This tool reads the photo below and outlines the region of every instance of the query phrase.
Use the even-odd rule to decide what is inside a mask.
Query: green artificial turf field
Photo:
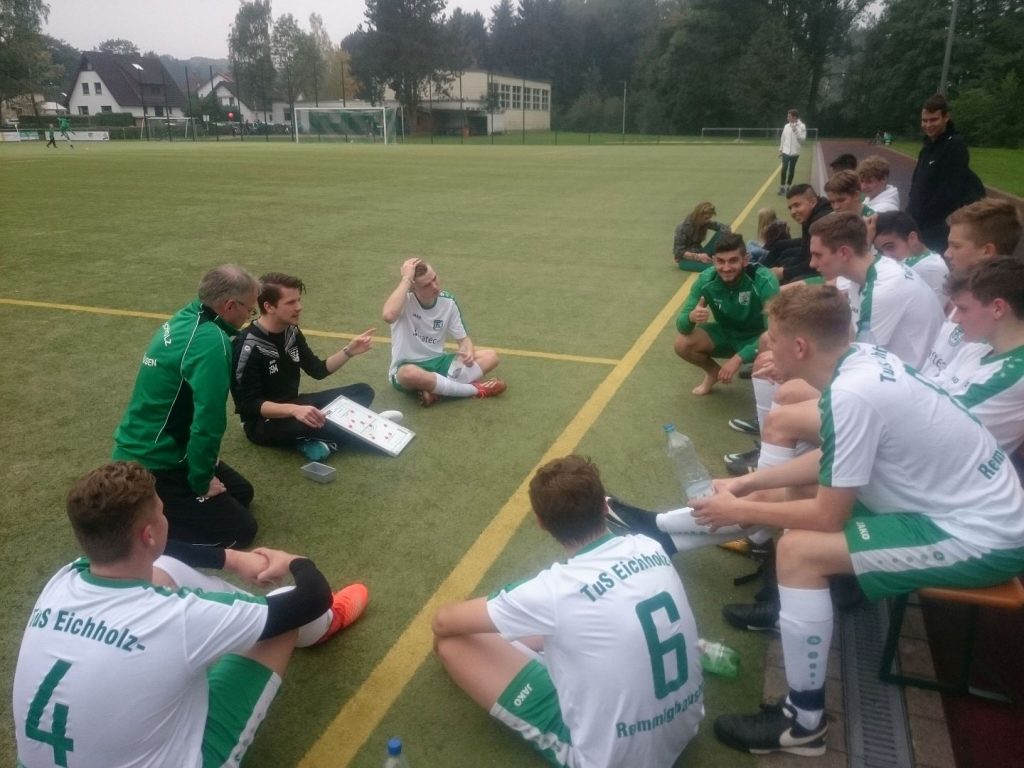
[[[260,543],[310,555],[336,585],[360,578],[371,588],[371,605],[361,622],[324,648],[297,652],[269,721],[249,753],[247,766],[377,766],[388,736],[401,735],[413,766],[542,765],[540,760],[454,688],[429,652],[429,615],[438,601],[476,595],[532,573],[561,555],[530,520],[521,486],[542,458],[579,450],[600,464],[608,491],[652,509],[676,506],[680,493],[663,452],[662,424],[671,420],[693,436],[712,473],[722,473],[721,454],[750,447],[750,441],[726,428],[726,419],[753,411],[749,385],[741,381],[700,400],[688,394],[700,376],[672,354],[673,320],[685,278],[671,263],[672,228],[701,199],[715,202],[721,220],[731,222],[753,202],[740,230],[752,237],[757,206],[768,203],[784,213],[778,198],[755,199],[775,177],[777,153],[765,146],[338,146],[271,143],[99,143],[47,151],[41,143],[0,146],[0,230],[5,238],[0,306],[7,369],[0,382],[4,408],[3,543],[0,674],[9,692],[22,630],[44,580],[77,552],[61,506],[72,479],[108,459],[112,434],[130,392],[142,351],[161,320],[191,299],[201,273],[217,263],[238,262],[257,274],[272,269],[299,274],[309,286],[302,323],[315,349],[326,357],[351,335],[376,326],[377,347],[319,386],[367,380],[378,392],[375,409],[399,408],[417,437],[399,458],[354,451],[329,458],[339,473],[336,483],[320,487],[299,476],[300,454],[250,446],[232,415],[221,455],[254,482]],[[405,258],[414,254],[430,260],[460,303],[477,346],[499,347],[509,392],[494,400],[445,402],[425,411],[385,382],[389,351],[379,312]],[[757,707],[761,691],[764,638],[732,631],[719,617],[720,603],[749,598],[752,588],[734,589],[730,580],[752,566],[735,555],[714,548],[676,558],[704,637],[723,639],[741,652],[740,678],[706,680],[707,722],[678,765],[735,766],[753,762],[716,744],[709,724],[717,713]],[[0,700],[0,765],[15,763],[9,697]]]

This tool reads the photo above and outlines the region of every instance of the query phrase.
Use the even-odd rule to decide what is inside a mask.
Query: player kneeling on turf
[[[67,515],[85,556],[59,570],[42,591],[27,623],[15,673],[13,701],[19,765],[106,768],[116,765],[172,766],[187,768],[240,763],[279,686],[294,646],[323,642],[358,618],[369,599],[365,586],[356,583],[332,595],[327,580],[310,560],[281,551],[261,548],[250,552],[167,542],[168,523],[151,474],[136,462],[113,462],[91,472],[74,483],[67,500]],[[291,574],[295,588],[265,597],[249,594],[193,567],[226,569],[256,584],[273,583]]]
[[[530,500],[539,524],[565,548],[568,558],[524,582],[507,586],[490,596],[441,607],[433,621],[436,651],[454,682],[497,719],[518,732],[555,765],[594,768],[617,766],[670,767],[695,734],[704,714],[702,677],[694,618],[679,576],[660,544],[642,535],[613,536],[606,527],[606,496],[596,467],[583,457],[571,456],[553,461],[540,468],[530,484]]]

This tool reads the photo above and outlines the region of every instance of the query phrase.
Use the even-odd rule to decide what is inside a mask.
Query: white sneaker
[[[404,416],[402,412],[395,410],[387,410],[377,414],[381,417],[389,420],[395,423],[402,423]]]

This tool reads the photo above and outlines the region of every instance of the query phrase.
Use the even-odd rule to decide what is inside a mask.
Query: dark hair
[[[851,314],[848,299],[835,286],[796,284],[776,295],[769,303],[766,310],[768,317],[779,325],[783,331],[790,334],[810,337],[826,348],[833,350],[850,344]]]
[[[815,221],[809,228],[809,235],[818,237],[826,247],[833,251],[844,245],[849,246],[856,254],[864,254],[868,251],[867,234],[867,228],[862,218],[858,214],[843,212],[833,212]]]
[[[156,499],[155,477],[138,463],[117,461],[106,464],[79,478],[69,491],[66,502],[66,511],[76,537],[84,553],[94,562],[104,564],[118,561],[129,556],[132,549],[132,537],[139,521]]]
[[[818,195],[814,188],[809,184],[802,184],[804,183],[791,186],[787,192],[786,195],[787,200],[799,196],[808,196],[817,199]]]
[[[834,171],[849,170],[856,170],[858,164],[855,155],[848,153],[844,153],[836,157],[833,161],[829,163],[829,168]]]
[[[1020,240],[1022,232],[1021,216],[1016,206],[1007,199],[987,197],[958,209],[948,216],[946,221],[949,226],[962,225],[970,229],[969,237],[974,244],[981,247],[989,243],[994,245],[998,254],[1009,255],[1014,253]]]
[[[790,229],[788,223],[782,220],[777,220],[772,222],[765,228],[763,236],[764,240],[763,244],[766,249],[779,240],[783,239],[787,239],[791,237]]]
[[[278,272],[271,272],[260,276],[260,288],[258,298],[258,303],[261,314],[265,312],[265,304],[268,303],[272,306],[276,306],[282,295],[282,288],[297,289],[301,295],[306,289],[303,281],[297,277]]]
[[[799,114],[797,110],[795,109],[789,109],[787,113],[787,115],[791,115],[795,117],[799,118]]]
[[[982,304],[988,305],[997,299],[1003,299],[1010,307],[1015,317],[1019,320],[1024,319],[1024,262],[1012,256],[997,256],[990,260],[979,262],[968,268],[952,274],[947,279],[946,287],[950,297],[967,289]]]
[[[850,196],[860,196],[860,182],[857,173],[851,170],[842,170],[833,175],[825,184],[825,192]]]
[[[715,251],[716,254],[725,252],[740,251],[742,255],[746,256],[747,252],[745,243],[741,234],[731,232],[721,236],[716,244]]]
[[[919,232],[916,222],[910,214],[904,211],[889,211],[878,214],[875,225],[876,237],[885,234],[893,234],[904,240],[908,240],[911,233]]]
[[[927,99],[922,106],[922,110],[928,112],[940,112],[944,115],[948,114],[949,110],[949,105],[945,96],[941,94],[935,94]]]
[[[606,496],[597,467],[589,459],[576,455],[570,455],[547,463],[538,470],[530,482],[529,493],[531,504],[543,526],[557,541],[566,546],[583,544],[601,533],[605,528],[605,514]]]

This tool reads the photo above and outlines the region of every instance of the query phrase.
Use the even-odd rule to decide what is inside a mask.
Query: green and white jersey
[[[948,298],[945,287],[945,283],[949,273],[948,267],[944,259],[939,254],[929,251],[923,254],[908,257],[904,262],[909,267],[932,289],[941,306],[945,306]]]
[[[19,762],[30,768],[57,766],[97,768],[168,766],[198,768],[203,765],[202,744],[208,707],[207,667],[227,653],[244,651],[254,646],[266,623],[267,607],[265,599],[243,594],[163,589],[142,581],[109,580],[91,575],[87,560],[81,559],[61,569],[41,591],[24,633],[14,679],[13,705]]]
[[[885,347],[915,368],[920,368],[926,360],[934,339],[943,321],[942,309],[927,285],[906,265],[884,256],[876,255],[863,285],[851,282],[847,292],[857,341]]]
[[[876,514],[912,512],[925,515],[952,537],[989,550],[1024,547],[1024,491],[1008,458],[991,434],[956,400],[881,347],[854,343],[837,365],[833,380],[820,399],[822,455],[818,477],[821,486],[858,489],[858,501]]]
[[[431,308],[422,306],[412,291],[406,294],[405,306],[397,320],[390,325],[392,344],[392,356],[389,374],[392,378],[401,364],[409,362],[418,362],[438,357],[444,354],[444,341],[449,338],[457,341],[463,339],[467,333],[456,299],[449,293],[443,290]]]
[[[670,768],[696,731],[704,714],[702,670],[696,645],[698,637],[694,618],[679,576],[664,550],[655,541],[640,535],[617,537],[609,534],[586,546],[565,562],[556,564],[526,582],[507,586],[489,598],[486,609],[501,635],[509,640],[538,635],[544,638],[544,662],[557,691],[563,720],[570,730],[571,740],[567,764],[573,768],[633,765],[651,768]]]
[[[991,432],[1003,450],[1012,454],[1024,440],[1024,347],[1019,347],[1001,354],[988,354],[977,361],[973,370],[955,383],[944,387],[952,394]]]
[[[991,351],[991,347],[985,343],[965,341],[962,329],[958,323],[952,320],[952,311],[941,327],[934,341],[925,363],[920,369],[920,373],[948,391],[957,391],[961,383],[975,371],[981,359]]]

